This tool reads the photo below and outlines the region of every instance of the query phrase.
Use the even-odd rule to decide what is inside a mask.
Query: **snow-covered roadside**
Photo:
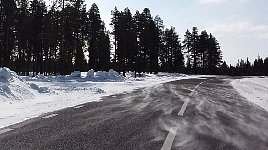
[[[99,101],[102,96],[106,96],[114,94],[133,91],[134,89],[153,86],[170,81],[198,77],[196,76],[188,76],[177,74],[160,73],[157,75],[144,75],[144,77],[134,78],[130,76],[120,81],[122,82],[116,81],[121,77],[116,75],[107,73],[103,76],[103,73],[95,73],[94,81],[90,80],[84,80],[89,76],[87,73],[83,73],[81,77],[64,76],[60,77],[48,77],[40,76],[36,78],[20,77],[13,73],[11,79],[0,81],[0,84],[10,89],[11,90],[0,89],[0,128],[1,128],[20,122],[27,120],[27,119],[37,117],[43,114],[65,108],[72,107],[85,103],[95,101]],[[96,82],[99,81],[109,81],[111,79],[118,82]],[[109,79],[106,79],[108,75]]]
[[[233,86],[237,91],[251,102],[252,102],[258,105],[268,111],[268,77],[254,77],[250,78],[246,78],[238,79],[234,80],[231,82]]]

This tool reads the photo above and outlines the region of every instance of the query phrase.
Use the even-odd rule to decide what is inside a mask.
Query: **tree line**
[[[136,11],[134,15],[127,7],[121,12],[115,7],[111,12],[111,23],[109,24],[112,28],[111,33],[106,29],[104,23],[101,19],[99,10],[96,4],[92,4],[91,8],[87,10],[83,0],[56,0],[48,7],[43,0],[1,0],[0,5],[0,65],[8,67],[20,74],[29,74],[29,72],[34,72],[34,74],[68,74],[75,70],[85,71],[89,69],[93,69],[97,71],[103,71],[113,67],[116,71],[124,73],[130,71],[140,73],[144,72],[157,73],[160,71],[167,72],[180,72],[194,74],[226,74],[225,71],[232,72],[232,66],[228,66],[222,62],[222,52],[216,37],[204,30],[199,34],[197,27],[193,27],[191,31],[187,30],[184,36],[180,38],[174,27],[165,28],[163,21],[159,16],[152,16],[148,7],[141,11]]]
[[[236,66],[229,65],[229,66],[225,63],[227,62],[223,62],[222,67],[221,65],[222,74],[226,75],[235,76],[268,76],[268,57],[267,57],[264,59],[259,56],[253,61],[255,62],[251,63],[248,59],[248,58],[245,60],[242,59],[237,62]]]

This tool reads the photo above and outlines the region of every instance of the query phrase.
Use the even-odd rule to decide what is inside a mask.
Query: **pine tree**
[[[149,57],[150,63],[149,71],[150,73],[154,73],[157,74],[158,72],[158,65],[159,65],[158,61],[160,48],[161,44],[160,35],[160,31],[158,27],[155,22],[156,21],[150,20],[149,26],[149,30],[148,31],[151,35],[150,34],[151,41]]]
[[[44,16],[46,12],[45,2],[37,0],[32,0],[30,6],[30,12],[32,23],[31,29],[30,40],[32,51],[31,49],[32,54],[33,58],[32,56],[33,62],[32,61],[33,69],[33,75],[38,73],[42,73],[43,71],[43,41],[44,35],[43,37],[44,30],[43,26],[44,20]]]
[[[161,62],[163,70],[169,72],[182,72],[184,64],[182,51],[182,47],[180,42],[178,34],[175,32],[175,28],[173,27],[170,28],[172,29],[166,29],[164,36],[165,43],[164,48],[165,54],[162,56],[166,56],[162,59],[165,61]]]
[[[88,13],[87,32],[87,40],[89,47],[88,45],[89,59],[89,63],[88,61],[89,68],[91,68],[95,70],[103,70],[105,69],[101,66],[104,65],[101,63],[105,62],[110,63],[110,58],[109,56],[109,61],[107,56],[110,55],[110,43],[107,33],[106,33],[104,25],[100,17],[99,10],[96,4],[94,3],[90,9]],[[103,55],[105,56],[105,60],[104,61],[102,57],[101,59],[101,55]],[[106,45],[105,48],[106,49],[101,49],[102,47],[102,45]],[[108,65],[110,64],[106,64],[106,66]]]
[[[198,47],[199,38],[198,31],[197,27],[193,27],[192,32],[191,34],[189,30],[187,30],[185,36],[184,34],[183,49],[185,49],[188,56],[187,56],[189,64],[189,66],[192,66],[192,70],[195,75],[197,73],[197,69],[199,61],[199,52],[200,54]]]
[[[100,43],[99,47],[100,49],[99,58],[100,70],[107,71],[109,70],[110,66],[110,53],[111,47],[110,42],[109,31],[106,31],[104,22],[102,22],[102,31],[100,33],[99,38],[100,42],[98,43]]]
[[[135,24],[134,22],[135,29],[134,29],[136,33],[136,52],[137,50],[135,70],[139,73],[139,76],[141,76],[141,72],[143,72],[144,71],[143,62],[144,64],[143,59],[144,61],[143,57],[144,53],[141,41],[142,34],[143,28],[143,18],[139,11],[136,11],[136,12],[133,18],[134,18]],[[135,75],[136,77],[136,72]]]
[[[201,66],[199,67],[202,68],[202,72],[203,74],[207,73],[208,63],[207,61],[208,57],[207,59],[208,55],[208,46],[209,36],[207,32],[206,31],[202,31],[199,37],[198,46],[199,51],[200,63]]]
[[[61,47],[60,43],[62,42],[61,31],[61,26],[60,14],[59,10],[56,10],[56,3],[54,3],[51,7],[47,14],[46,16],[45,14],[44,31],[44,37],[45,37],[44,41],[45,45],[44,52],[44,56],[45,70],[46,74],[55,74],[63,70],[58,70],[61,69],[59,63],[61,60],[59,55],[59,51],[62,50],[58,47]]]
[[[156,25],[155,25],[153,20],[149,9],[147,8],[145,8],[142,13],[139,19],[140,19],[139,22],[141,26],[139,26],[140,29],[139,44],[142,56],[142,62],[144,66],[141,68],[143,68],[142,71],[144,72],[148,72],[152,73],[151,67],[152,69],[153,67],[154,62],[153,58],[154,59],[153,57],[158,57],[158,50],[155,48],[154,47],[156,42],[153,39],[158,36],[156,31],[157,31]]]
[[[116,38],[116,42],[114,43],[117,43],[115,51],[115,58],[116,56],[118,70],[123,73],[124,77],[126,71],[134,71],[136,67],[137,57],[137,52],[138,54],[137,47],[137,42],[136,25],[131,13],[129,9],[127,8],[122,12],[118,12],[117,15],[116,31],[117,32],[114,32]]]
[[[86,19],[87,16],[86,11],[86,5],[82,4],[85,2],[82,0],[75,0],[73,4],[73,8],[74,8],[71,14],[73,22],[74,22],[73,27],[73,36],[75,40],[74,41],[74,70],[85,71],[87,70],[87,63],[84,54],[85,40],[84,42],[85,37]]]
[[[126,67],[126,71],[134,71],[136,66],[135,67],[136,62],[137,52],[137,37],[135,29],[135,23],[131,13],[129,9],[127,8],[126,8],[123,13],[123,23],[121,27],[124,29],[122,31],[123,33],[121,37],[121,42],[124,48],[123,47],[124,55],[124,63]]]
[[[118,27],[118,50],[117,48],[118,59],[120,71],[122,71],[124,76],[125,76],[125,71],[127,71],[129,66],[127,65],[131,65],[131,59],[130,61],[133,50],[134,47],[129,46],[131,45],[133,41],[130,41],[134,39],[133,36],[134,36],[133,31],[133,22],[132,15],[129,9],[127,8],[123,11],[125,12],[121,12],[118,20],[119,22]]]
[[[190,31],[188,30],[187,30],[184,36],[184,39],[182,43],[183,43],[182,47],[185,51],[187,60],[186,69],[187,67],[187,72],[190,73],[191,73],[192,64],[191,53],[193,45],[192,44],[192,36]]]
[[[16,26],[15,24],[17,43],[16,42],[17,48],[17,54],[15,67],[18,74],[23,74],[30,71],[28,65],[24,65],[22,64],[27,64],[27,58],[26,60],[30,47],[30,43],[31,25],[31,21],[30,23],[31,17],[30,19],[29,5],[27,0],[21,0],[19,1],[18,2],[18,9],[16,15]],[[29,62],[30,64],[30,59]]]
[[[89,18],[88,27],[88,40],[89,48],[88,46],[89,58],[89,68],[96,70],[99,70],[98,65],[98,54],[100,53],[99,50],[98,37],[101,26],[101,21],[100,17],[99,10],[96,4],[94,3],[90,9],[88,13],[88,20]]]
[[[158,54],[158,58],[156,58],[160,60],[159,64],[157,61],[157,65],[158,67],[160,62],[160,68],[163,72],[162,68],[163,69],[161,66],[164,64],[165,64],[165,58],[164,43],[165,45],[164,36],[164,27],[163,20],[158,16],[156,16],[154,20],[156,27],[158,31],[157,35],[159,36],[154,38],[157,39],[157,44]],[[159,70],[158,68],[157,66],[157,70],[156,74]]]
[[[208,64],[208,73],[211,74],[215,74],[217,73],[217,69],[221,66],[222,60],[222,52],[221,52],[219,44],[215,37],[211,34],[209,35],[208,48],[208,54],[207,58]]]
[[[119,33],[118,30],[120,13],[117,9],[117,7],[115,7],[114,10],[111,11],[112,17],[113,15],[112,20],[110,24],[111,25],[113,29],[111,34],[113,35],[114,39],[113,46],[114,44],[114,56],[113,61],[115,69],[115,70],[120,71],[117,64],[118,62],[118,43],[117,45],[118,41],[118,37]]]
[[[1,40],[1,46],[0,54],[1,58],[0,65],[2,66],[11,67],[12,52],[14,49],[15,44],[14,43],[14,31],[13,33],[15,22],[15,15],[14,15],[17,8],[16,9],[16,4],[14,0],[2,0],[0,5],[1,11],[1,33],[2,31]]]
[[[199,40],[198,31],[197,27],[193,27],[191,36],[191,40],[192,44],[191,42],[192,47],[191,52],[191,56],[193,60],[193,73],[196,74],[197,72],[197,68],[199,59],[198,54],[199,56],[198,42]]]
[[[61,3],[60,20],[60,35],[61,39],[59,45],[60,43],[59,57],[59,61],[57,62],[59,67],[58,66],[60,74],[62,75],[66,74],[65,68],[66,64],[66,60],[65,41],[66,21],[65,17],[66,13],[65,6],[65,0],[60,1]]]

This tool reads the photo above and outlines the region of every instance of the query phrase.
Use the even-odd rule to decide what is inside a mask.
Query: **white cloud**
[[[230,16],[229,18],[218,20],[220,21],[215,21],[208,23],[202,28],[200,28],[200,31],[205,30],[209,33],[211,33],[218,39],[220,44],[223,51],[224,60],[234,65],[237,63],[237,59],[245,59],[248,57],[251,62],[256,58],[258,54],[262,57],[267,57],[268,55],[267,51],[268,43],[267,44],[268,38],[268,24],[264,23],[260,23],[255,21],[248,18],[244,18],[241,16]]]
[[[266,39],[268,40],[268,25],[263,24],[259,24],[250,20],[238,20],[232,19],[232,20],[220,22],[209,23],[205,28],[207,31],[212,33],[216,35],[214,36],[225,37],[238,37],[242,38],[244,37],[253,38]]]

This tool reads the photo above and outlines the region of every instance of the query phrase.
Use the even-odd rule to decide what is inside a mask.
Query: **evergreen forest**
[[[196,26],[188,30],[181,36],[177,33],[175,27],[170,27],[166,28],[161,17],[157,15],[153,17],[148,7],[141,11],[131,12],[127,7],[123,10],[119,10],[115,7],[111,12],[111,22],[106,25],[102,19],[97,5],[93,4],[88,10],[85,4],[84,0],[53,0],[49,6],[42,0],[0,0],[0,66],[9,68],[22,75],[28,75],[32,71],[33,75],[42,74],[48,75],[53,74],[69,74],[73,71],[87,71],[90,69],[97,71],[107,71],[111,68],[125,75],[126,72],[131,71],[138,75],[145,72],[149,73],[168,72],[173,73],[202,74],[233,75],[233,76],[250,75],[268,75],[268,57],[263,59],[258,56],[254,62],[246,60],[239,60],[236,66],[228,65],[222,59],[222,52],[219,41],[208,31],[199,31]],[[111,32],[106,29],[107,25],[111,27]]]

